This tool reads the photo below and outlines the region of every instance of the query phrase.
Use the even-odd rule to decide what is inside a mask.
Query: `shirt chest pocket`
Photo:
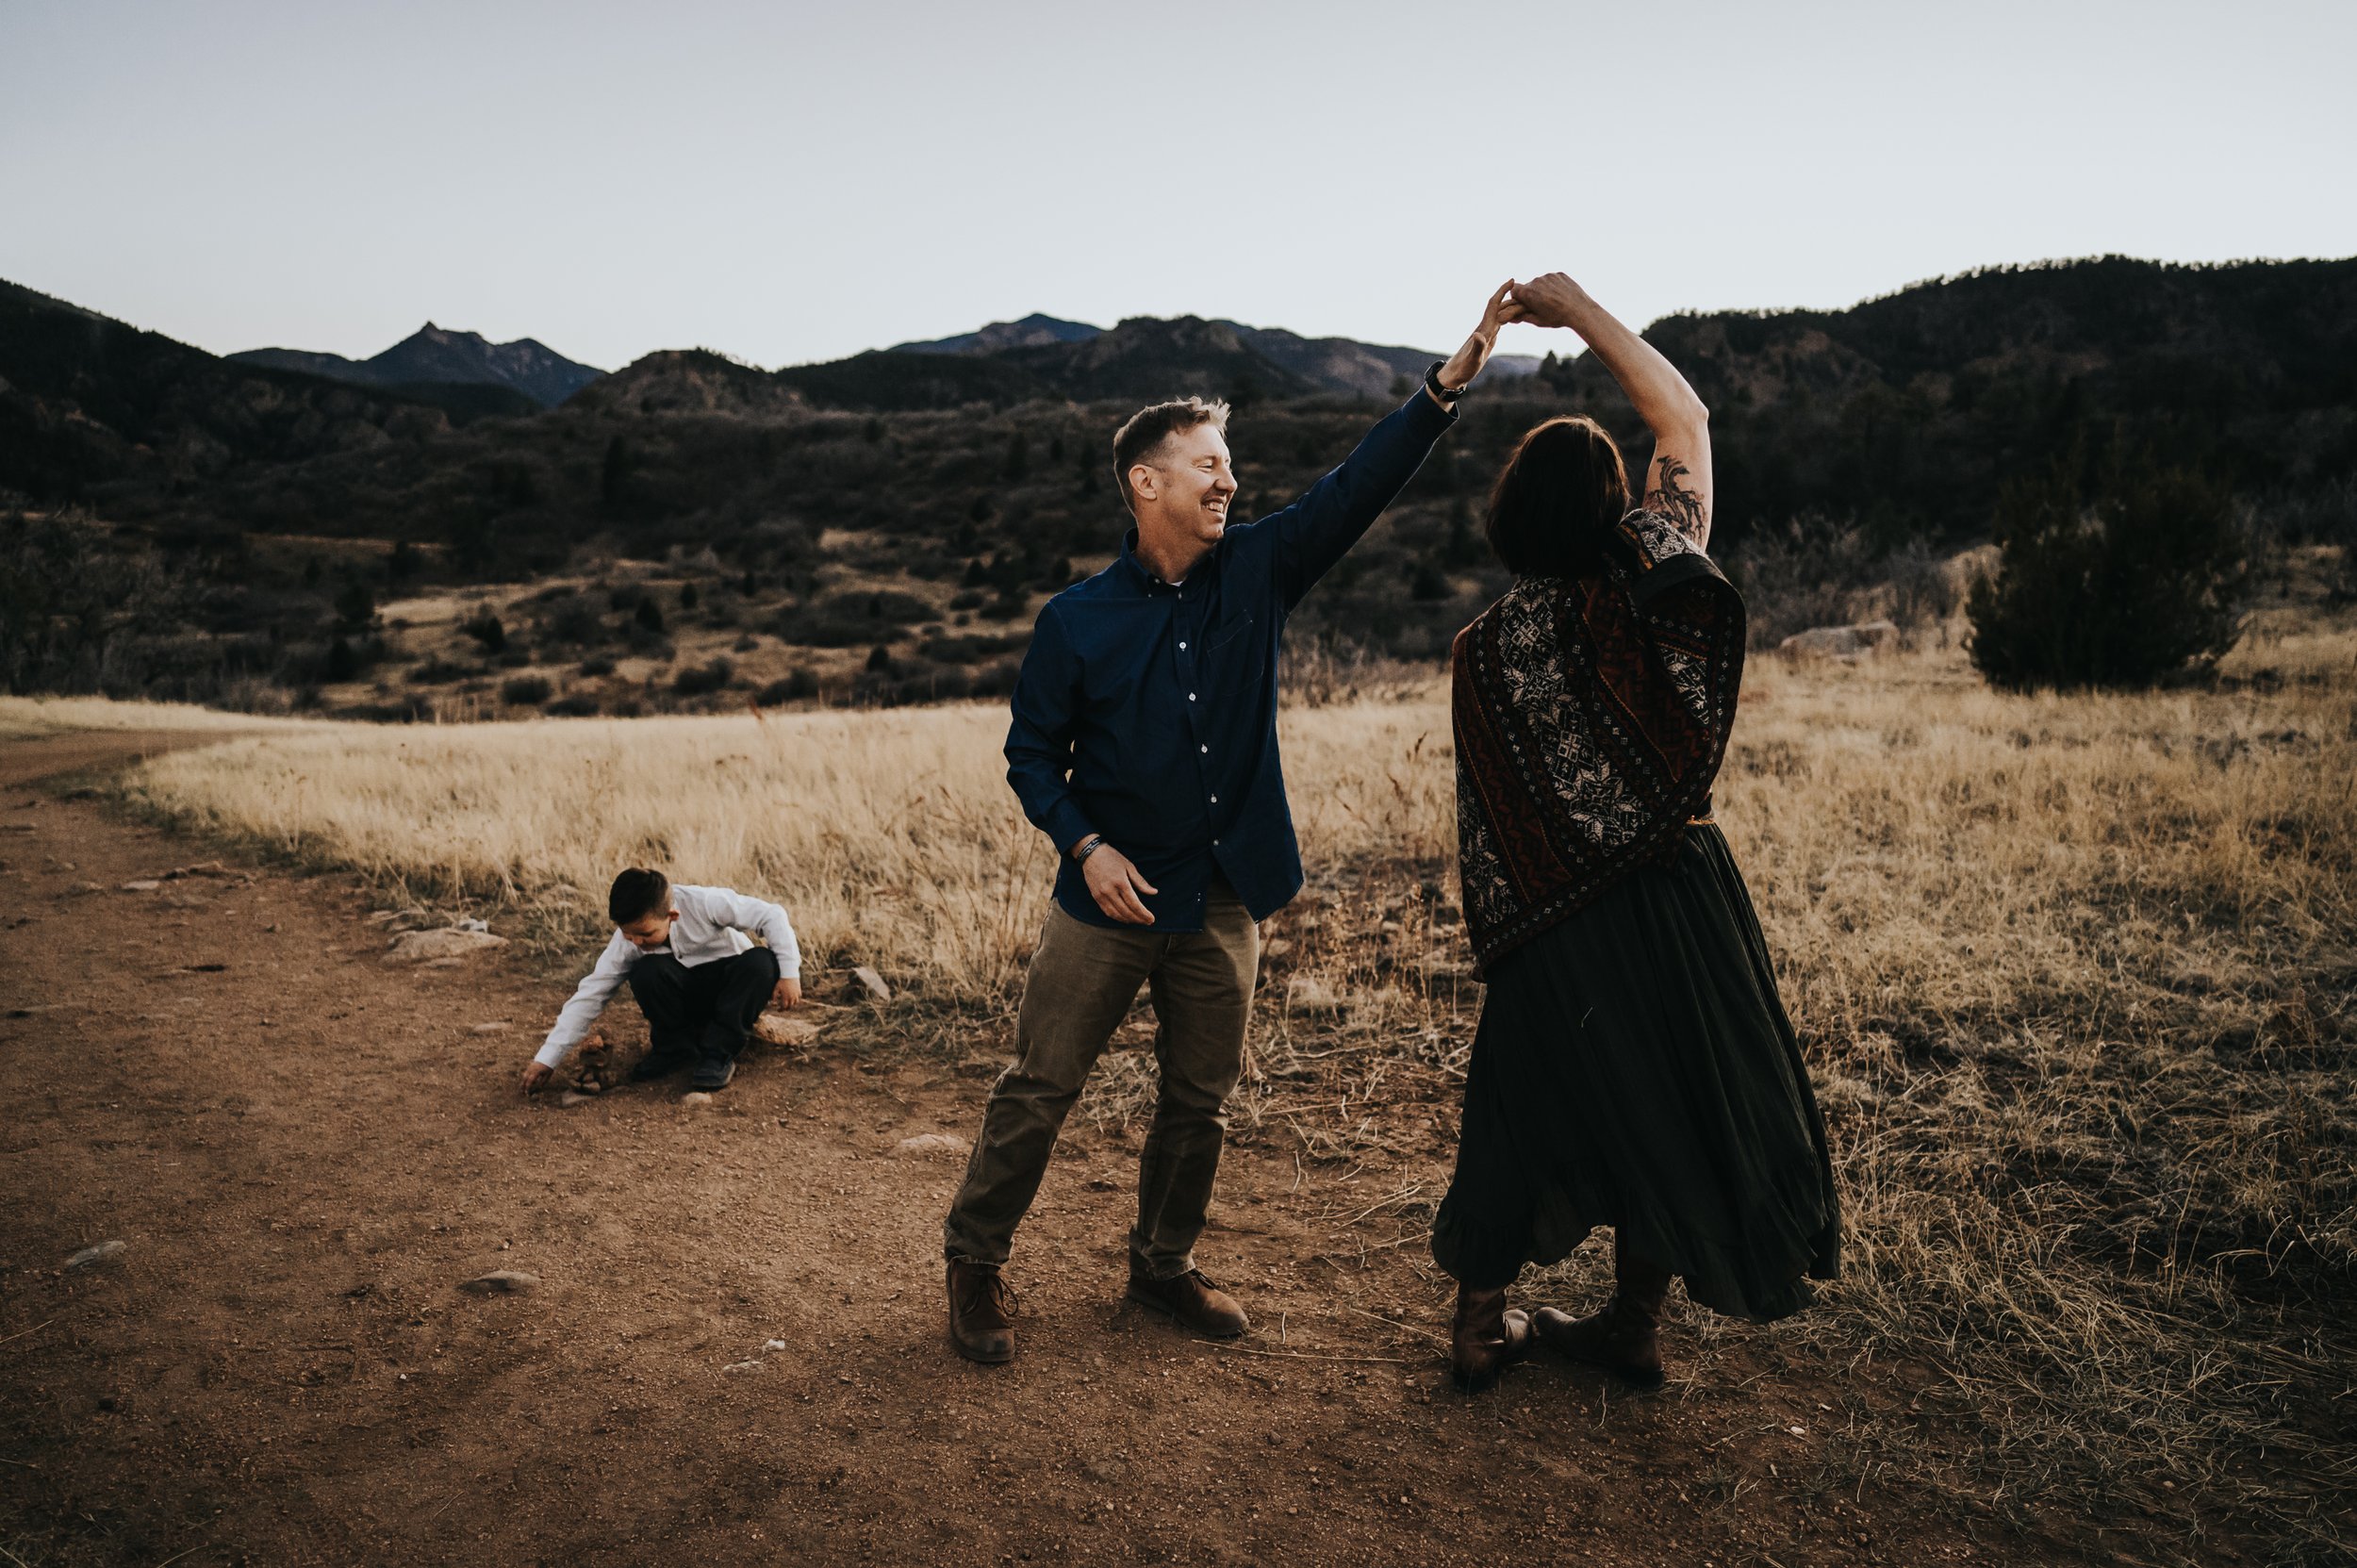
[[[1242,639],[1247,638],[1256,622],[1253,611],[1245,610],[1211,629],[1205,636],[1204,648],[1207,658],[1224,652],[1241,652]]]
[[[1247,609],[1209,629],[1204,637],[1202,668],[1209,682],[1226,693],[1256,685],[1262,677],[1265,665],[1265,639],[1259,635],[1255,613]]]

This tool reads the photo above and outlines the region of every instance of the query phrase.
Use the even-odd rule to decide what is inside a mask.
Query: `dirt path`
[[[81,736],[0,748],[0,876],[10,936],[0,1018],[0,1544],[27,1568],[76,1563],[957,1561],[1776,1563],[2069,1561],[2053,1545],[1969,1526],[1952,1503],[1839,1469],[1831,1434],[1863,1403],[1904,1405],[1901,1383],[1855,1384],[1792,1360],[1768,1332],[1716,1359],[1711,1384],[1625,1401],[1558,1362],[1534,1362],[1474,1402],[1446,1390],[1438,1353],[1446,1308],[1381,1216],[1352,1217],[1408,1181],[1445,1181],[1442,1144],[1393,1166],[1306,1170],[1272,1147],[1232,1153],[1204,1258],[1257,1316],[1241,1348],[1211,1347],[1118,1304],[1135,1142],[1074,1127],[1010,1270],[1023,1291],[1022,1358],[1003,1370],[967,1367],[943,1345],[938,1226],[960,1164],[897,1152],[916,1133],[970,1134],[990,1069],[818,1048],[800,1061],[771,1051],[705,1110],[684,1106],[676,1089],[619,1091],[569,1109],[520,1099],[514,1080],[565,987],[503,954],[451,970],[388,968],[363,894],[336,879],[196,877],[120,891],[204,852],[27,780],[126,755],[157,737]],[[536,1293],[482,1298],[455,1286],[500,1267],[541,1276]],[[68,1271],[70,1254],[118,1240],[120,1254]]]

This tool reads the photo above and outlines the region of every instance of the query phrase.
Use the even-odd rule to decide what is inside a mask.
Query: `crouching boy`
[[[799,945],[782,906],[719,887],[671,884],[661,871],[633,867],[617,876],[609,895],[608,913],[618,930],[521,1076],[525,1093],[537,1092],[584,1037],[626,979],[650,1028],[650,1051],[630,1075],[634,1081],[651,1081],[692,1065],[691,1087],[707,1092],[724,1087],[733,1078],[735,1059],[766,1004],[790,1008],[800,1002]],[[748,934],[760,936],[767,946],[754,947]]]

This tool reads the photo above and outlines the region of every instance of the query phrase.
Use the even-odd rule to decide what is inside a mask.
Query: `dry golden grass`
[[[2287,1563],[2349,1550],[2350,1336],[2332,1302],[2357,1277],[2357,630],[2313,611],[2262,621],[2209,685],[2148,694],[2011,697],[1983,688],[1952,650],[1846,668],[1755,663],[1718,809],[1761,910],[1831,1122],[1853,1239],[1842,1281],[1771,1344],[1934,1369],[1927,1405],[1978,1436],[1958,1483],[2002,1510],[2063,1506],[2151,1524],[2155,1552],[2199,1557],[2205,1530]],[[149,762],[127,785],[136,801],[178,822],[368,874],[400,898],[535,912],[552,931],[587,936],[605,879],[631,861],[780,896],[818,959],[875,963],[911,994],[902,1015],[1002,1014],[1041,914],[1051,861],[1000,780],[1001,707],[420,728],[301,725]],[[1312,892],[1270,924],[1270,982],[1238,1126],[1317,1160],[1393,1147],[1453,1100],[1477,1002],[1453,923],[1453,788],[1444,693],[1432,682],[1403,696],[1289,712],[1284,744]],[[1906,1419],[1856,1416],[1850,1433],[1861,1463],[1933,1464]],[[1083,1111],[1102,1124],[1134,1114],[1145,1070],[1135,1053],[1113,1057]],[[1410,1246],[1439,1194],[1425,1183],[1379,1206]],[[1704,1363],[1733,1342],[1703,1321]],[[1586,1253],[1562,1277],[1593,1278]]]

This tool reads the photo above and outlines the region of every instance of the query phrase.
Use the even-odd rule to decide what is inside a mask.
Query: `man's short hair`
[[[667,910],[670,884],[663,871],[633,867],[618,874],[611,886],[608,901],[609,917],[618,928]]]
[[[1207,423],[1224,433],[1231,411],[1228,402],[1191,397],[1146,406],[1131,417],[1114,436],[1113,454],[1117,486],[1125,506],[1134,511],[1129,477],[1130,467],[1150,457],[1171,435]]]

